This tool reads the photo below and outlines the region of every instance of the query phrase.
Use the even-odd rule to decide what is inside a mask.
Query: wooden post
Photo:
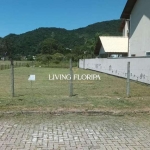
[[[11,89],[12,97],[14,97],[14,68],[13,59],[11,58],[10,62],[11,60]]]
[[[130,62],[128,62],[127,65],[127,97],[130,97]]]
[[[69,92],[69,96],[72,97],[73,95],[73,77],[72,64],[72,59],[70,59],[70,81]]]

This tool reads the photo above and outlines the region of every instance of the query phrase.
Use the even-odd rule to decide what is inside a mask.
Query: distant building
[[[123,34],[124,37],[129,36],[129,41],[128,56],[131,57],[146,56],[150,56],[150,0],[128,0],[123,11],[121,15],[121,19],[123,19],[122,25],[121,26]]]

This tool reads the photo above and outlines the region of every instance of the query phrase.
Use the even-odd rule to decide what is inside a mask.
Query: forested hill
[[[104,35],[109,36],[107,35],[114,36],[119,36],[122,34],[119,31],[120,23],[121,25],[121,20],[110,20],[112,21],[107,21],[95,23],[83,28],[81,28],[74,30],[73,31],[88,38],[92,38],[96,35],[100,35],[98,36]]]
[[[32,31],[27,32],[19,35],[11,34],[7,36],[7,38],[10,37],[14,39],[15,54],[28,55],[35,55],[40,52],[38,48],[39,44],[43,41],[50,38],[53,39],[54,39],[65,48],[73,49],[76,47],[84,47],[84,45],[86,50],[86,44],[89,43],[87,44],[94,46],[95,38],[101,35],[105,35],[118,36],[122,34],[119,31],[119,27],[121,23],[121,21],[119,20],[113,20],[111,21],[99,22],[85,27],[73,30],[68,30],[60,28],[39,28]]]

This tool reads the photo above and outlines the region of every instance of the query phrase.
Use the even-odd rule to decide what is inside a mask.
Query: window
[[[135,57],[136,55],[135,54],[131,54],[131,57]]]
[[[150,56],[150,52],[146,52],[146,56]]]

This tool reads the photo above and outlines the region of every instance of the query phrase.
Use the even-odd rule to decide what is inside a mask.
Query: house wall
[[[102,45],[100,49],[100,53],[98,54],[105,54],[105,51],[103,45]]]
[[[119,58],[115,59],[109,58],[97,58],[93,59],[87,59],[79,60],[79,68],[81,68],[93,70],[105,73],[116,76],[120,77],[127,78],[127,63],[130,62],[130,73],[131,71],[130,78],[133,80],[145,83],[150,84],[150,58]]]
[[[99,57],[102,58],[107,58],[108,56],[108,55],[105,51],[103,45],[102,45],[99,52]]]
[[[123,31],[123,37],[128,37],[129,27],[129,21],[125,21],[125,25]]]
[[[130,18],[130,33],[129,52],[129,56],[135,54],[135,56],[146,56],[146,52],[149,51],[150,51],[150,0],[137,0],[137,1],[131,13]]]

